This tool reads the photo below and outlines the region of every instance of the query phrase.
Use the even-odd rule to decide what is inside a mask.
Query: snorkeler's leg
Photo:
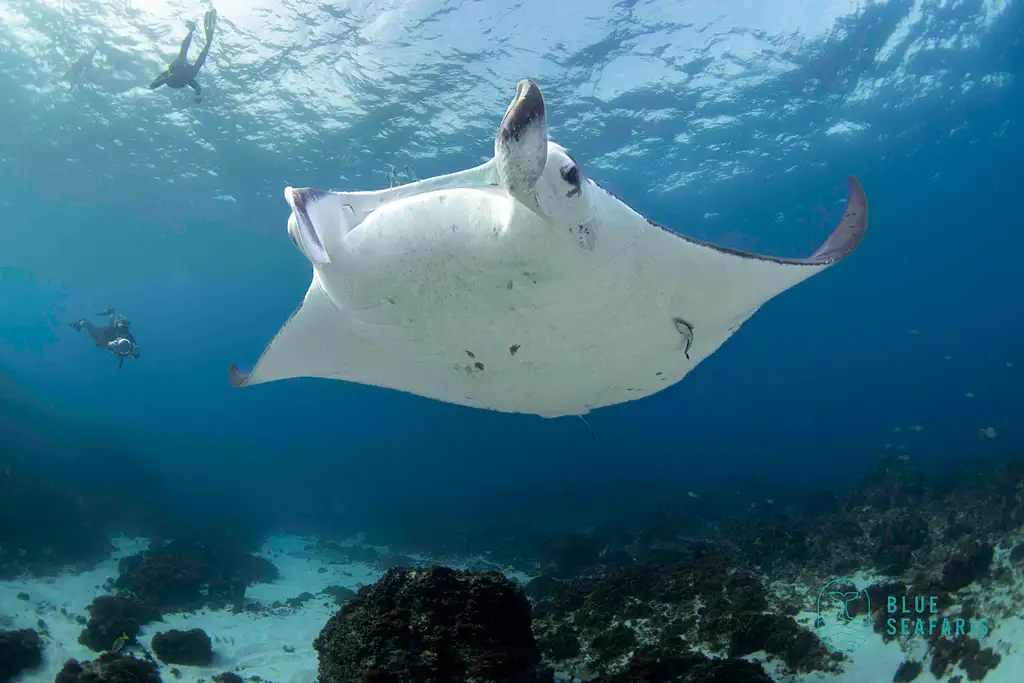
[[[118,359],[118,369],[121,370],[123,366],[124,356],[119,356]]]
[[[180,48],[179,53],[169,67],[168,72],[179,70],[187,65],[187,54],[196,26],[195,22],[188,23],[189,32],[183,40]]]
[[[211,8],[204,16],[204,22],[206,38],[206,42],[204,46],[192,67],[196,76],[205,63],[211,47],[215,29],[217,13],[215,9]]]
[[[156,89],[160,87],[166,83],[168,78],[170,74],[170,70],[164,70],[157,78],[149,87],[151,89]]]
[[[102,328],[98,327],[89,321],[87,320],[80,321],[81,325],[90,335],[97,345],[101,345],[104,343],[103,332],[106,328]]]
[[[198,104],[202,99],[201,92],[201,87],[197,81],[194,79],[188,84],[195,92],[195,100]]]

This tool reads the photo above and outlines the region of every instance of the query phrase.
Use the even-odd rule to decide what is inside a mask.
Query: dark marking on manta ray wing
[[[521,347],[521,345],[519,344],[514,344],[509,347],[509,349],[510,355],[514,356],[518,351]]]
[[[848,178],[848,200],[842,218],[826,241],[809,258],[796,258],[776,257],[748,252],[719,245],[678,233],[646,217],[648,223],[674,236],[696,245],[739,257],[787,265],[822,266],[837,263],[856,250],[862,241],[868,225],[868,207],[866,195],[862,186],[855,176],[851,175]],[[588,179],[596,186],[617,199],[622,200],[592,179]]]
[[[685,338],[684,356],[689,360],[689,351],[694,339],[694,326],[680,318],[674,318],[673,321],[678,332]]]
[[[471,351],[467,349],[465,350],[464,350],[467,356],[471,358],[475,358],[476,357],[475,354]]]
[[[577,236],[580,248],[588,251],[593,249],[596,243],[596,235],[592,227],[587,224],[579,224],[578,226],[569,228],[569,233]]]
[[[478,370],[483,371],[485,368],[484,363],[478,361],[474,363],[474,367]]]
[[[240,370],[236,364],[232,363],[229,367],[228,371],[229,377],[229,382],[233,388],[242,388],[247,386],[251,378],[252,372],[244,372]],[[291,314],[272,339],[266,346],[254,368],[258,367],[263,358],[281,333],[302,309],[303,304],[300,304]]]

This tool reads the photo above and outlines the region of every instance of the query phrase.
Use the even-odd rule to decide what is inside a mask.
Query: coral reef
[[[638,649],[621,670],[616,673],[592,679],[586,683],[771,683],[772,679],[766,674],[761,665],[741,659],[731,658],[726,659],[710,658],[703,654],[688,650],[679,642]]]
[[[81,663],[74,659],[68,660],[57,675],[53,683],[162,683],[157,665],[151,661],[139,659],[129,655],[118,653],[103,653],[97,660]]]
[[[135,643],[142,625],[161,619],[160,611],[155,603],[132,597],[118,596],[100,596],[93,601],[89,608],[90,617],[78,638],[79,642],[94,651],[101,652],[111,649],[118,638],[126,635],[129,643]]]
[[[206,666],[212,664],[213,660],[212,640],[200,627],[186,631],[176,630],[156,633],[152,640],[152,650],[159,660],[165,663],[195,666]]]
[[[103,559],[112,549],[107,533],[98,514],[75,493],[60,490],[42,479],[28,476],[8,467],[0,467],[0,578],[12,578],[26,571],[36,575],[51,575],[63,567],[72,565],[91,566]]]
[[[255,583],[274,581],[279,575],[277,568],[268,560],[248,553],[236,546],[196,539],[181,539],[155,545],[145,552],[123,558],[119,563],[119,575],[114,585],[123,592],[154,602],[164,611],[196,608],[205,604],[219,607],[229,603],[241,606],[246,587]]]
[[[826,670],[831,657],[814,633],[797,624],[791,616],[766,613],[770,606],[766,589],[753,572],[735,568],[720,558],[707,558],[684,563],[640,564],[562,583],[542,577],[527,585],[527,592],[536,596],[534,628],[546,658],[561,669],[595,670],[615,681],[623,657],[638,646],[647,648],[644,662],[656,652],[676,653],[675,646],[685,643],[687,649],[701,648],[738,657],[762,650],[782,661],[793,671]],[[537,590],[536,583],[546,584]]]
[[[34,630],[26,629],[13,631],[0,631],[0,683],[6,683],[22,672],[40,667],[42,660],[42,643],[38,633]]]
[[[330,619],[313,644],[319,655],[319,680],[323,683],[415,683],[433,681],[488,681],[492,683],[541,683],[553,681],[553,673],[541,666],[541,654],[531,630],[530,604],[520,588],[500,574],[467,572],[440,567],[425,569],[391,568],[377,584],[363,588]]]

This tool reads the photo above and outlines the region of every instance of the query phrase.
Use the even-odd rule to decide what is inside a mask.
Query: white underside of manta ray
[[[686,237],[651,222],[587,178],[565,149],[548,141],[543,98],[535,82],[523,80],[499,128],[493,159],[478,167],[380,191],[342,192],[287,188],[284,193],[291,207],[288,235],[313,265],[313,279],[302,304],[274,337],[250,373],[230,367],[231,384],[240,387],[297,377],[320,377],[383,387],[470,407],[551,417],[585,414],[597,408],[643,398],[675,384],[726,341],[763,303],[851,254],[861,242],[867,226],[867,201],[860,183],[850,176],[847,208],[830,238],[807,259],[789,259],[751,254]]]

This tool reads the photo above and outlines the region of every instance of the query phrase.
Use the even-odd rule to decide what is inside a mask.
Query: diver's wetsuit
[[[206,37],[206,43],[196,61],[190,65],[187,60],[187,54],[196,26],[194,22],[189,22],[189,31],[182,43],[179,53],[166,70],[150,85],[150,89],[156,89],[163,85],[176,89],[190,86],[196,92],[196,102],[201,101],[201,87],[195,79],[205,62],[211,46],[215,27],[217,14],[215,9],[211,8],[206,13],[204,17],[204,25]]]
[[[124,355],[111,345],[118,340],[126,340],[130,341],[131,355],[136,359],[140,357],[137,344],[129,329],[129,323],[125,320],[115,320],[114,309],[108,309],[98,315],[108,315],[109,319],[107,324],[103,326],[98,326],[85,319],[69,323],[72,328],[80,331],[84,329],[89,333],[98,348],[108,349],[117,355],[119,360],[119,370],[123,365]]]

